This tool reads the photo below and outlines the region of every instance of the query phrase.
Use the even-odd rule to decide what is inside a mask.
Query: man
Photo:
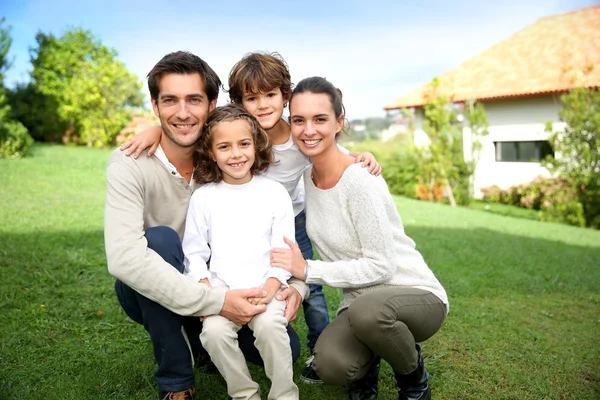
[[[244,290],[211,289],[182,275],[184,258],[181,245],[189,199],[195,187],[191,179],[193,167],[193,152],[209,112],[215,108],[221,83],[215,72],[200,58],[187,52],[174,52],[163,57],[148,74],[148,83],[154,112],[160,120],[164,134],[154,156],[133,158],[116,149],[107,165],[107,195],[105,215],[105,242],[109,272],[117,278],[115,287],[119,301],[128,316],[145,327],[150,334],[158,367],[155,374],[159,387],[160,399],[182,398],[193,399],[194,391],[193,360],[204,354],[198,337],[201,327],[199,316],[219,314],[240,325],[244,325],[256,314],[265,311],[265,305],[253,305],[246,299],[266,296],[260,288]],[[297,280],[277,298],[287,301],[286,317],[290,320],[294,319],[307,287]],[[252,334],[246,328],[239,331],[239,343],[247,359],[260,364],[260,357],[254,347]],[[290,327],[291,344],[297,358],[299,351],[299,340]]]

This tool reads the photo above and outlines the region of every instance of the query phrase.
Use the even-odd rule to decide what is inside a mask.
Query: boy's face
[[[195,145],[200,136],[208,115],[216,106],[216,100],[210,103],[205,91],[203,78],[197,73],[192,74],[166,74],[159,80],[159,94],[157,99],[152,101],[154,112],[160,120],[166,139],[181,147],[190,147]]]
[[[242,106],[257,119],[262,128],[266,131],[268,131],[274,127],[280,120],[284,109],[284,105],[288,99],[283,98],[281,91],[278,87],[267,92],[259,93],[245,93],[242,98]]]

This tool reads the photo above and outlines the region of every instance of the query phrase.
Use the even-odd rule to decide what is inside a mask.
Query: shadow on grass
[[[535,303],[571,301],[570,306],[592,301],[600,302],[600,248],[570,245],[560,242],[509,235],[486,229],[469,230],[407,226],[407,233],[415,239],[418,248],[445,287],[451,300],[451,313],[445,327],[425,347],[436,398],[492,398],[495,391],[506,390],[506,399],[528,394],[525,398],[542,398],[544,393],[555,393],[558,398],[566,398],[577,392],[581,398],[592,398],[600,380],[597,369],[586,372],[587,379],[569,383],[559,378],[553,379],[554,374],[569,376],[581,369],[576,361],[556,363],[556,357],[588,360],[586,366],[598,365],[597,334],[577,327],[592,318],[599,319],[598,308],[582,308],[586,320],[556,328],[552,327],[556,320],[527,326],[526,321],[532,310],[517,308],[522,303],[534,308]],[[106,270],[103,232],[92,231],[12,233],[0,231],[0,260],[2,284],[0,291],[0,391],[8,398],[31,397],[44,392],[44,398],[152,398],[156,396],[151,345],[143,328],[129,320],[120,309],[113,292],[113,279]],[[198,390],[206,400],[226,398],[224,383],[216,377],[198,375]],[[343,391],[335,388],[300,386],[301,399],[345,398]],[[380,398],[395,398],[395,389],[391,371],[386,366],[380,379]],[[569,348],[568,355],[548,349],[567,331],[577,340],[578,346]],[[508,353],[506,349],[524,347],[523,340],[532,336],[542,337],[534,343],[545,343],[548,348],[531,347],[527,357],[519,358],[519,352]],[[252,369],[265,394],[270,384],[262,371]],[[301,338],[305,336],[305,326],[295,323]],[[303,366],[301,360],[294,366],[297,379]],[[531,355],[539,354],[535,369],[531,368]],[[490,358],[494,363],[490,371],[482,367]],[[481,376],[491,373],[497,377],[486,382]],[[536,382],[533,388],[526,385],[531,380]],[[507,329],[515,331],[514,337],[507,334]],[[481,332],[481,326],[489,327],[487,332]],[[333,312],[338,304],[329,304]],[[557,329],[556,335],[549,331],[538,331]],[[325,292],[332,298],[332,289]]]

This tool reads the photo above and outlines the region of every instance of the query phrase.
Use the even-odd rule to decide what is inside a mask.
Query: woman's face
[[[316,156],[333,146],[336,146],[335,136],[342,128],[344,115],[336,119],[333,106],[327,94],[305,92],[294,95],[293,100],[290,105],[290,124],[293,137],[296,144],[304,154],[310,157]]]

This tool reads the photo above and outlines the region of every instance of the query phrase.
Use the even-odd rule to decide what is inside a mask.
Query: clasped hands
[[[221,310],[219,314],[224,317],[241,326],[247,324],[252,318],[255,315],[266,311],[267,304],[275,297],[277,300],[286,302],[286,306],[284,317],[290,322],[296,319],[298,310],[302,301],[302,297],[296,288],[290,286],[275,295],[281,284],[277,279],[270,278],[263,288],[240,289],[228,290],[225,294],[225,299]],[[296,243],[284,237],[285,243],[291,248],[287,249],[273,249],[271,256],[271,266],[285,269],[289,271],[296,277],[300,279],[304,279],[304,260],[300,251]],[[291,260],[294,259],[301,265],[302,276],[298,276],[292,270],[292,265]],[[210,282],[206,279],[201,279],[200,282],[210,287]],[[201,316],[201,321],[205,318]]]

